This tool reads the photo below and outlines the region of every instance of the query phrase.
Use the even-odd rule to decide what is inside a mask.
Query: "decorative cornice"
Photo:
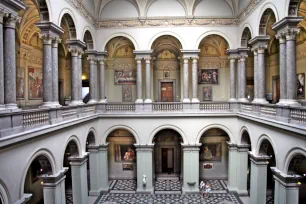
[[[84,7],[82,3],[81,2],[83,1],[73,0],[66,0],[69,4],[78,10],[80,14],[84,16],[87,20],[91,22],[97,27],[96,25],[96,21],[94,16],[87,10],[85,6]]]
[[[239,15],[237,19],[238,23],[239,24],[245,20],[259,5],[259,4],[263,2],[265,0],[251,0],[251,2],[249,4],[240,15]]]

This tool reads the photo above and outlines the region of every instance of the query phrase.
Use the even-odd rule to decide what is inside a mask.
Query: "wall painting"
[[[42,83],[43,78],[42,69],[32,68],[29,67],[28,70],[29,82],[29,99],[42,99],[43,97],[43,81]]]
[[[208,161],[212,162],[214,161],[221,162],[222,154],[222,143],[203,143],[200,149],[200,161]]]

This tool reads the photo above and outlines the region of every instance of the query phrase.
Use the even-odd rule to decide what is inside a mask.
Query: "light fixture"
[[[86,78],[86,76],[84,75],[82,75],[82,80],[85,80]]]

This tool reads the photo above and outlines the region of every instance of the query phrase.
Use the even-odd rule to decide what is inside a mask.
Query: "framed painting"
[[[16,95],[17,99],[24,99],[24,89],[25,85],[24,72],[24,68],[17,68],[16,85]]]
[[[220,162],[221,162],[222,158],[222,143],[203,143],[200,149],[200,161]]]
[[[305,99],[305,73],[299,73],[301,74],[297,74],[297,99]]]
[[[203,87],[203,101],[212,101],[212,87],[210,86],[208,87]]]
[[[133,164],[122,164],[122,170],[125,171],[133,171]]]
[[[218,75],[219,75],[218,70],[219,69],[200,69],[198,72],[198,83],[201,84],[219,84]]]
[[[115,85],[135,85],[137,80],[136,71],[132,70],[115,70],[114,73],[115,74],[114,81]]]
[[[168,71],[163,71],[163,78],[166,79],[170,79],[170,71],[166,70]]]
[[[209,170],[213,169],[213,164],[211,163],[204,163],[203,166],[204,171],[205,170]]]
[[[43,78],[42,69],[32,68],[29,67],[28,69],[28,73],[29,95],[29,99],[42,99],[43,97],[43,84],[42,80]]]
[[[125,102],[132,102],[132,86],[130,85],[123,85],[122,88],[122,101]]]
[[[134,145],[132,144],[128,145],[124,144],[115,144],[115,162],[135,162],[136,160],[136,150]]]

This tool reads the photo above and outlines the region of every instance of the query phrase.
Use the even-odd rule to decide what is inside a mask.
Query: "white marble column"
[[[82,103],[79,99],[79,73],[80,71],[79,66],[79,62],[78,58],[80,50],[78,49],[72,49],[68,50],[71,52],[72,69],[71,71],[72,75],[71,80],[72,80],[71,89],[71,100],[72,100],[70,104],[68,105],[81,105]]]
[[[236,51],[232,51],[230,50],[228,51],[230,63],[230,97],[229,102],[235,102],[237,101],[236,94],[236,79],[237,81],[236,72],[236,62],[237,56]]]
[[[78,54],[78,100],[80,105],[85,103],[83,103],[82,92],[82,67],[83,63],[82,62],[82,58],[84,53],[83,49],[82,51],[79,51]]]
[[[53,175],[46,176],[42,178],[43,182],[42,186],[43,188],[44,203],[47,204],[66,204],[65,187],[65,180],[66,176],[65,173],[67,172],[68,168],[64,168],[64,169],[60,171]]]
[[[258,54],[257,49],[253,49],[254,59],[254,98],[253,103],[256,103],[256,101],[258,98],[258,91],[259,93],[258,86],[258,78],[257,80],[258,76]]]
[[[237,65],[237,86],[236,91],[237,91],[236,95],[237,99],[239,99],[241,94],[240,88],[241,86],[241,79],[240,75],[241,69],[241,63],[240,56],[238,56]]]
[[[240,81],[240,95],[239,102],[248,102],[248,101],[246,97],[246,62],[247,56],[245,55],[241,56],[240,57],[240,77],[239,75]]]
[[[297,90],[296,86],[297,82],[296,69],[296,34],[297,34],[299,30],[297,29],[291,28],[293,29],[288,29],[286,35],[286,57],[287,77],[287,99],[286,103],[289,105],[294,106],[300,106],[301,104],[297,102]]]
[[[99,60],[98,63],[100,71],[100,98],[99,103],[105,103],[108,101],[105,98],[105,63],[103,59]]]
[[[200,103],[198,96],[198,57],[193,57],[192,60],[192,103]]]
[[[142,58],[136,58],[137,66],[137,96],[136,103],[143,103],[142,92]]]
[[[258,56],[258,60],[257,75],[256,79],[257,77],[256,83],[257,81],[258,97],[256,101],[256,102],[262,104],[267,104],[268,102],[266,99],[266,89],[265,70],[265,54],[266,46],[259,46],[257,50]]]
[[[280,33],[276,35],[276,37],[279,41],[280,45],[279,46],[279,65],[280,71],[279,69],[280,81],[280,99],[278,105],[282,105],[286,104],[287,98],[287,83],[286,58],[286,36],[284,33]]]
[[[4,39],[3,30],[3,24],[4,12],[0,10],[0,110],[4,108],[5,108],[4,99],[4,46],[3,37]]]
[[[60,106],[59,101],[59,96],[58,77],[59,79],[58,72],[58,44],[62,41],[57,37],[55,37],[52,42],[52,86],[53,88],[52,92],[53,106],[59,107]]]
[[[18,18],[19,17],[10,16],[4,19],[4,101],[6,109],[18,110],[16,98],[16,45],[15,32],[16,26],[16,22]]]
[[[146,68],[146,98],[144,102],[147,103],[152,103],[151,92],[151,63],[150,65],[151,61],[151,57],[147,57],[145,58]]]
[[[189,57],[184,57],[183,60],[183,74],[184,72],[183,77],[184,75],[183,84],[183,97],[184,95],[183,102],[186,103],[190,103],[189,94]]]
[[[88,54],[88,60],[90,71],[89,87],[90,99],[88,103],[89,104],[93,104],[99,102],[97,101],[96,90],[97,92],[96,85],[97,84],[96,77],[96,72],[97,74],[96,67],[96,53],[90,53],[92,54]]]

